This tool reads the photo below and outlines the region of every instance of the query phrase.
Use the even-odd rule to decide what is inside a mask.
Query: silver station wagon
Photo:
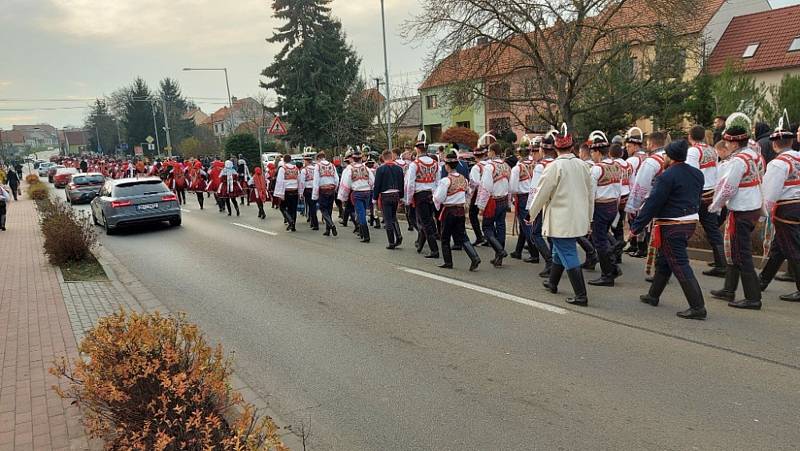
[[[97,197],[92,200],[91,205],[92,218],[95,224],[104,226],[107,234],[111,235],[120,227],[159,222],[168,221],[171,226],[181,226],[181,211],[177,198],[158,177],[147,177],[145,178],[135,178],[108,180],[100,191]]]

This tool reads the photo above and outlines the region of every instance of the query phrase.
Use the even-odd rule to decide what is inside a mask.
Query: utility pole
[[[164,121],[165,125],[164,128],[166,135],[166,144],[168,149],[168,156],[172,157],[172,149],[170,131],[167,114],[167,110],[166,101],[164,98],[161,98],[163,111]]]
[[[100,153],[102,154],[103,152],[100,140],[99,127],[99,125],[96,121],[95,127],[97,143],[96,150]]]
[[[151,103],[153,119],[155,136],[156,142],[157,152],[159,157],[161,156],[161,152],[158,129],[157,125],[156,116],[156,101],[152,99]]]
[[[393,148],[392,140],[391,119],[390,107],[391,103],[389,81],[388,58],[387,52],[386,31],[384,0],[381,0],[381,8],[382,28],[383,36],[384,58],[385,72],[386,94],[386,119],[388,142],[388,148],[391,149]]]

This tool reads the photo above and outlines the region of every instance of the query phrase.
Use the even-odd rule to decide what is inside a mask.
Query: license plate
[[[158,203],[154,203],[152,204],[146,204],[138,205],[137,208],[139,210],[146,210],[157,209],[158,207]]]

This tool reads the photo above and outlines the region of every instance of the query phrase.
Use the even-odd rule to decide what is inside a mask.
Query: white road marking
[[[181,208],[182,213],[183,212],[187,212],[186,213],[193,211],[192,210]]]
[[[409,268],[399,267],[398,269],[408,273],[435,280],[482,293],[528,306],[558,314],[568,314],[567,310],[562,308],[524,298],[476,285],[421,271]]]
[[[266,234],[270,236],[277,236],[278,234],[274,232],[261,229],[243,224],[237,223],[232,223],[232,225],[236,226],[250,230]]]

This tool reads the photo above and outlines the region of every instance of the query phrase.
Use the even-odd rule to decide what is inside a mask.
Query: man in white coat
[[[568,298],[567,303],[579,306],[588,306],[586,288],[576,245],[577,238],[586,235],[590,227],[594,206],[592,190],[592,181],[589,171],[589,167],[572,153],[573,139],[564,129],[556,139],[555,146],[559,156],[546,167],[539,181],[530,210],[531,217],[535,217],[543,210],[543,235],[550,238],[552,242],[552,266],[548,280],[543,283],[552,293],[556,293],[561,276],[565,269],[575,294],[573,298]]]

